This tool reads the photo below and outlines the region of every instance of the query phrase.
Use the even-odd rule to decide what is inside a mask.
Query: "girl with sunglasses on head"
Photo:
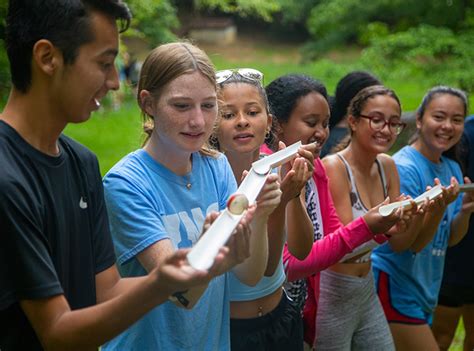
[[[394,161],[386,154],[405,126],[401,119],[401,105],[394,91],[379,85],[363,88],[351,101],[348,108],[348,121],[350,136],[344,141],[340,151],[322,160],[328,173],[331,192],[338,215],[343,223],[347,223],[365,214],[368,210],[388,198],[392,201],[404,199],[400,194],[399,178]],[[321,274],[320,291],[320,308],[317,321],[319,327],[315,344],[317,349],[328,349],[332,347],[339,349],[394,349],[393,340],[381,305],[377,297],[370,261],[371,250],[388,239],[394,250],[401,251],[408,247],[411,236],[411,230],[421,217],[417,216],[410,226],[392,237],[393,232],[389,232],[383,240],[371,241],[365,247],[361,247],[357,257],[345,258]]]
[[[256,286],[251,287],[242,283],[231,274],[230,284],[231,346],[231,350],[303,350],[303,329],[299,311],[289,301],[282,288],[285,278],[282,261],[282,252],[286,234],[295,255],[303,259],[311,247],[312,226],[300,195],[302,188],[311,175],[312,170],[314,145],[310,145],[300,149],[298,157],[289,164],[291,169],[287,172],[283,169],[281,185],[281,202],[266,206],[261,204],[267,196],[268,190],[264,189],[257,199],[257,209],[253,220],[263,223],[268,231],[268,256],[264,255],[264,250],[253,246],[250,250],[260,250],[261,254],[267,261],[265,275]],[[220,89],[221,109],[213,140],[215,144],[228,158],[236,179],[240,182],[243,174],[251,168],[253,162],[264,156],[260,154],[260,148],[271,129],[272,117],[269,111],[266,93],[262,85],[263,75],[257,71],[252,69],[223,70],[216,73]],[[269,177],[268,189],[277,184],[278,176],[276,172]]]
[[[228,198],[237,190],[234,176],[226,158],[206,146],[217,116],[217,87],[214,67],[204,52],[189,43],[172,43],[157,47],[147,57],[142,68],[138,85],[137,99],[144,118],[144,127],[147,137],[143,148],[129,154],[110,170],[104,178],[105,194],[120,273],[124,276],[141,276],[160,264],[178,248],[191,248],[199,238],[203,224],[209,224],[216,216],[216,212],[225,209]],[[213,278],[208,284],[176,294],[166,303],[153,310],[114,340],[103,346],[103,350],[227,350],[230,346],[229,319],[229,275],[223,273],[231,268],[237,278],[248,284],[255,284],[261,277],[266,264],[258,255],[249,256],[249,244],[258,246],[258,241],[266,242],[266,237],[250,234],[250,222],[255,209],[251,208],[246,213],[228,243],[229,253],[218,268],[212,271]]]
[[[451,158],[462,135],[467,108],[467,97],[461,90],[438,85],[427,92],[417,112],[416,121],[417,133],[411,143],[400,150],[393,157],[400,175],[400,187],[403,192],[412,196],[417,196],[434,184],[443,184],[443,194],[428,206],[421,220],[412,232],[411,241],[404,251],[397,250],[391,245],[383,245],[376,249],[372,255],[374,272],[379,296],[392,332],[397,350],[438,349],[436,342],[430,327],[443,273],[444,259],[447,247],[455,245],[462,239],[467,230],[470,216],[474,209],[474,197],[471,192],[459,197],[459,184],[464,181],[459,164]],[[465,182],[470,182],[468,178],[464,178]]]
[[[312,345],[314,340],[316,311],[318,302],[319,290],[319,272],[327,268],[340,260],[359,246],[373,239],[383,240],[384,236],[376,233],[384,233],[400,220],[401,211],[397,210],[388,217],[382,217],[375,208],[345,226],[341,222],[338,217],[329,190],[328,179],[322,163],[318,155],[328,136],[329,110],[327,91],[323,84],[307,76],[301,75],[285,75],[271,82],[266,89],[268,96],[270,107],[276,121],[275,126],[276,139],[289,144],[299,140],[306,144],[318,145],[315,151],[314,173],[302,193],[304,197],[308,214],[313,224],[313,243],[310,254],[303,260],[294,257],[291,252],[285,248],[284,259],[288,280],[292,282],[288,287],[291,296],[299,306],[304,304],[307,291],[308,295],[304,309],[305,329],[305,341]],[[306,291],[306,282],[309,289]]]

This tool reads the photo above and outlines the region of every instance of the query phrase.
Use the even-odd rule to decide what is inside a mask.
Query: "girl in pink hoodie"
[[[296,304],[301,307],[306,303],[304,307],[305,341],[312,345],[314,341],[315,329],[315,320],[319,287],[319,272],[334,264],[363,244],[374,240],[380,244],[388,239],[383,233],[396,225],[405,227],[408,217],[399,210],[387,217],[381,217],[377,206],[344,227],[338,217],[329,190],[328,179],[319,156],[320,151],[329,134],[328,124],[330,115],[327,92],[323,84],[307,76],[290,74],[277,78],[266,87],[270,108],[274,118],[274,129],[276,138],[288,145],[300,140],[305,144],[316,143],[318,147],[315,153],[314,174],[305,187],[305,199],[308,213],[314,226],[314,241],[310,254],[303,260],[296,259],[285,247],[284,262],[288,281],[287,292]],[[274,145],[275,141],[269,140],[269,144]]]

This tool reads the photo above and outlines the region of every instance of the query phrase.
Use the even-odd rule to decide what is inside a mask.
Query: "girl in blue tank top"
[[[293,244],[292,248],[301,259],[310,251],[313,228],[308,216],[301,195],[303,189],[313,170],[313,149],[315,145],[301,147],[298,157],[288,166],[291,170],[282,175],[281,188],[281,202],[276,206],[262,206],[262,202],[267,197],[265,187],[257,199],[257,210],[254,219],[264,225],[264,233],[258,232],[268,237],[268,247],[251,247],[252,250],[259,250],[261,257],[267,261],[264,277],[254,286],[243,284],[231,273],[230,282],[231,350],[303,350],[303,331],[298,309],[289,302],[282,288],[285,278],[282,261],[283,246],[288,235]],[[272,117],[269,111],[267,97],[262,84],[263,74],[253,69],[240,69],[219,71],[216,76],[221,89],[221,111],[213,141],[218,148],[223,151],[228,159],[237,182],[241,182],[243,172],[251,168],[252,163],[265,155],[260,154],[260,148],[272,125]],[[271,179],[276,180],[278,176],[274,174]],[[304,242],[309,243],[305,250]]]

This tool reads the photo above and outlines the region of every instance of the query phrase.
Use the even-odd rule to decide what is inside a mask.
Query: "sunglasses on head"
[[[247,79],[259,82],[263,87],[263,80],[264,76],[263,73],[255,69],[249,68],[240,68],[236,69],[231,69],[221,70],[216,73],[216,81],[218,85],[223,83],[235,75],[239,75]]]

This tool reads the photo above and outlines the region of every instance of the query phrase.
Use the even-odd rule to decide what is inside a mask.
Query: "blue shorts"
[[[422,325],[426,324],[431,325],[433,317],[432,312],[425,312],[412,295],[404,289],[399,286],[390,276],[390,275],[373,267],[375,281],[378,295],[387,319],[389,323],[398,323],[414,325]]]

